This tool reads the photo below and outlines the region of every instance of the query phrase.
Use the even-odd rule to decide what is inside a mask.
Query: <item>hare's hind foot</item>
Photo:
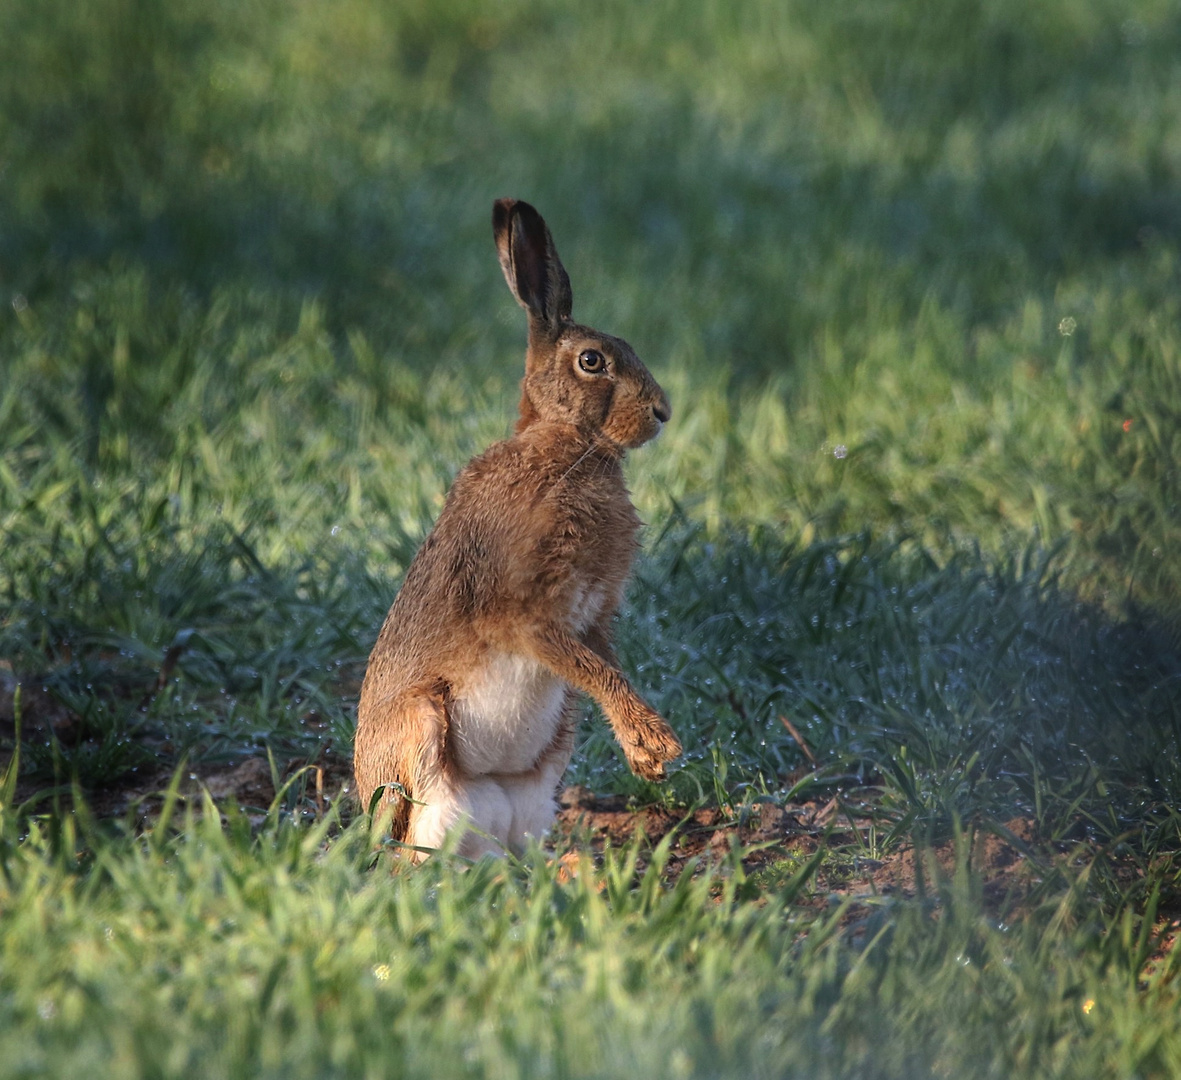
[[[561,773],[554,777],[548,770],[536,770],[526,774],[467,777],[450,782],[440,780],[421,796],[412,813],[406,843],[414,849],[436,849],[442,847],[449,832],[460,832],[456,853],[467,858],[478,859],[487,854],[499,855],[507,850],[519,855],[526,847],[530,837],[540,838],[548,831],[556,814],[556,785]],[[417,862],[429,854],[429,850],[415,850],[412,856]]]
[[[442,847],[449,833],[461,832],[456,851],[462,857],[477,859],[486,854],[501,854],[512,824],[513,812],[510,797],[498,782],[490,777],[473,777],[450,781],[441,777],[419,796],[411,814],[406,843],[411,847],[413,860],[420,861],[433,850]]]

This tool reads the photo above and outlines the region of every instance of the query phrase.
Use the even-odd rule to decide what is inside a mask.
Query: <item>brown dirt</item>
[[[788,877],[824,842],[833,854],[822,863],[811,886],[811,895],[827,897],[910,897],[940,873],[950,876],[955,864],[955,845],[949,841],[917,857],[911,848],[880,854],[871,848],[872,820],[854,816],[846,807],[864,808],[875,792],[862,789],[782,806],[764,802],[737,811],[727,807],[705,807],[689,811],[657,805],[637,806],[622,796],[603,796],[573,785],[563,791],[551,842],[558,851],[589,847],[597,855],[608,845],[620,848],[640,833],[651,848],[672,833],[666,876],[677,877],[692,860],[698,873],[715,872],[727,861],[734,846],[741,847],[741,869],[754,880]],[[232,800],[259,823],[276,797],[276,783],[293,782],[287,806],[296,805],[313,817],[343,799],[346,817],[355,812],[346,793],[351,779],[349,762],[330,753],[311,763],[293,761],[277,767],[277,778],[267,757],[249,755],[227,763],[193,767],[180,779],[181,796],[200,800],[206,791],[218,804]],[[1024,894],[1032,877],[1026,846],[1033,840],[1033,823],[1018,818],[1004,825],[1009,835],[979,834],[971,852],[972,866],[983,879],[986,899],[1002,904]],[[89,811],[100,817],[129,817],[145,825],[156,813],[173,776],[166,768],[151,767],[125,775],[118,784],[85,793]],[[22,780],[17,788],[18,803],[47,786]],[[36,724],[52,724],[58,717],[35,708]]]
[[[580,846],[585,839],[596,852],[609,844],[617,848],[641,833],[652,846],[674,833],[666,873],[674,878],[694,859],[699,872],[706,872],[724,862],[735,846],[741,847],[741,867],[749,877],[774,881],[776,867],[784,866],[787,877],[824,843],[834,855],[822,863],[813,882],[813,893],[829,900],[847,898],[911,897],[954,873],[957,858],[955,841],[949,840],[919,854],[912,848],[877,854],[869,847],[872,821],[854,817],[836,828],[832,821],[839,814],[845,818],[841,796],[781,806],[762,802],[739,814],[725,808],[703,808],[687,813],[659,807],[632,807],[620,796],[601,797],[574,785],[563,792],[554,838],[556,848]],[[1001,906],[1022,899],[1038,875],[1027,854],[1034,837],[1033,821],[1017,818],[1002,825],[999,836],[989,832],[977,835],[965,855],[982,882],[985,900]],[[857,802],[863,804],[865,792],[860,790]]]

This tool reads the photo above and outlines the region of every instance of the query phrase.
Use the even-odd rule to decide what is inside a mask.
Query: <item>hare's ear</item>
[[[571,319],[572,293],[568,276],[559,258],[550,233],[541,215],[529,203],[511,199],[500,199],[493,204],[493,227],[500,262],[508,285],[518,303],[528,311],[531,329],[536,325],[550,333],[556,333],[562,323]]]

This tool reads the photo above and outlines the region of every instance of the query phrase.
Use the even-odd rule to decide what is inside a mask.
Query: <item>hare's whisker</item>
[[[593,442],[573,464],[564,472],[555,485],[555,487],[561,485],[574,469],[584,460],[590,455],[594,448]]]

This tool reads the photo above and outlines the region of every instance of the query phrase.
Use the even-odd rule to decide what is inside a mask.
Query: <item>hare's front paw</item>
[[[663,718],[651,710],[646,710],[634,717],[621,734],[620,741],[630,768],[638,776],[646,780],[659,781],[664,779],[664,763],[673,760],[681,755],[682,747],[674,732]]]

